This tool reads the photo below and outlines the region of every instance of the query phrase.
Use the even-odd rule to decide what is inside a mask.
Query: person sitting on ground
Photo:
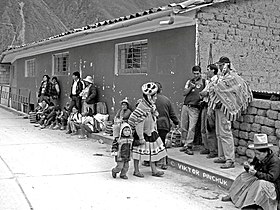
[[[80,139],[84,139],[88,137],[91,133],[95,133],[97,132],[95,126],[95,121],[93,116],[93,112],[91,108],[88,108],[88,111],[82,115],[85,115],[82,118],[82,122],[80,126],[81,131],[81,135],[79,137]]]
[[[58,105],[54,105],[51,101],[49,108],[45,111],[45,116],[44,120],[42,120],[40,124],[40,128],[43,129],[49,126],[51,127],[49,128],[53,128],[53,123],[55,122],[56,116],[56,112],[59,107]]]
[[[76,135],[78,134],[78,130],[80,127],[82,120],[82,116],[78,111],[77,107],[75,106],[72,107],[72,112],[70,114],[68,118],[67,125],[67,130],[66,134]]]
[[[59,130],[65,130],[65,129],[67,125],[68,114],[68,110],[66,109],[62,110],[59,108],[56,112],[56,117],[53,128],[55,130],[61,129]]]
[[[272,152],[271,148],[274,144],[268,143],[267,136],[266,134],[254,134],[254,143],[249,145],[249,149],[254,149],[255,153],[255,157],[251,163],[245,162],[244,165],[245,172],[241,173],[234,181],[232,185],[229,190],[229,195],[222,197],[222,201],[232,201],[235,206],[244,210],[260,210],[276,210],[279,198],[280,188],[280,160],[276,154]]]
[[[112,169],[112,177],[115,178],[120,171],[120,178],[124,179],[128,179],[127,174],[129,167],[129,162],[131,158],[131,152],[132,144],[133,140],[131,127],[130,127],[128,123],[122,123],[120,128],[120,132],[119,137],[114,139],[112,146],[112,155],[115,156],[115,160],[117,164],[117,166],[116,167]]]
[[[38,125],[36,124],[35,126],[37,127],[41,125],[43,120],[45,117],[45,115],[49,107],[49,101],[47,99],[43,99],[39,104],[38,102],[38,106],[35,109],[36,117],[36,121],[40,124]]]

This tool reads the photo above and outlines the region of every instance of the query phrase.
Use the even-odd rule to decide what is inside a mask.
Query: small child
[[[56,130],[60,129],[61,130],[65,130],[66,126],[67,126],[68,112],[68,111],[64,109],[64,110],[59,109],[59,110],[56,111],[56,118],[55,120],[53,129]]]
[[[126,174],[128,171],[129,167],[129,163],[131,156],[131,149],[133,140],[131,127],[130,127],[128,123],[122,123],[120,130],[120,136],[115,138],[112,145],[112,155],[115,156],[115,160],[117,164],[115,168],[112,169],[112,177],[116,179],[117,173],[121,172],[120,174],[120,178],[124,179],[128,179],[127,175]]]
[[[68,119],[67,126],[67,130],[66,134],[76,135],[78,134],[78,130],[80,127],[80,125],[82,121],[82,116],[78,111],[77,107],[75,105],[72,109],[72,111],[69,116]]]

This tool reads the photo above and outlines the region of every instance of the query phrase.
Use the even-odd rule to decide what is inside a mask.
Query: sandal
[[[164,174],[164,172],[162,171],[157,171],[156,173],[152,172],[152,176],[159,177],[163,176]]]
[[[138,172],[134,172],[133,175],[140,178],[144,178],[144,175],[142,173]]]

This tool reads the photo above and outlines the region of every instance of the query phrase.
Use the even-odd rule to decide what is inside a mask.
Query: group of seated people
[[[47,128],[55,130],[67,130],[66,134],[78,135],[78,130],[81,130],[79,138],[83,139],[88,137],[90,133],[96,133],[100,131],[100,121],[104,120],[104,116],[98,116],[102,114],[93,115],[93,111],[90,107],[83,113],[79,113],[77,107],[73,106],[71,112],[69,109],[69,102],[62,110],[59,105],[54,105],[51,101],[50,103],[47,99],[43,99],[37,106],[33,112],[36,116],[36,122],[35,126],[42,129]]]

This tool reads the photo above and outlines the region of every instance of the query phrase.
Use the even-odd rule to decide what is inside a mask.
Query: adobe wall
[[[251,86],[252,90],[268,92],[273,91],[279,92],[280,88],[280,4],[280,0],[231,0],[228,2],[222,3],[207,7],[197,13],[198,22],[198,38],[197,42],[199,47],[197,52],[199,55],[202,69],[206,69],[209,58],[210,43],[212,43],[212,50],[213,60],[217,61],[219,57],[223,55],[227,56],[231,59],[233,66]]]
[[[254,157],[254,151],[248,148],[248,144],[253,143],[254,134],[259,133],[263,133],[267,134],[269,142],[274,144],[276,146],[272,149],[279,152],[280,127],[280,101],[273,101],[258,99],[254,99],[247,110],[247,112],[242,115],[238,120],[234,122],[232,127],[234,138],[236,150],[236,156],[246,160]]]

